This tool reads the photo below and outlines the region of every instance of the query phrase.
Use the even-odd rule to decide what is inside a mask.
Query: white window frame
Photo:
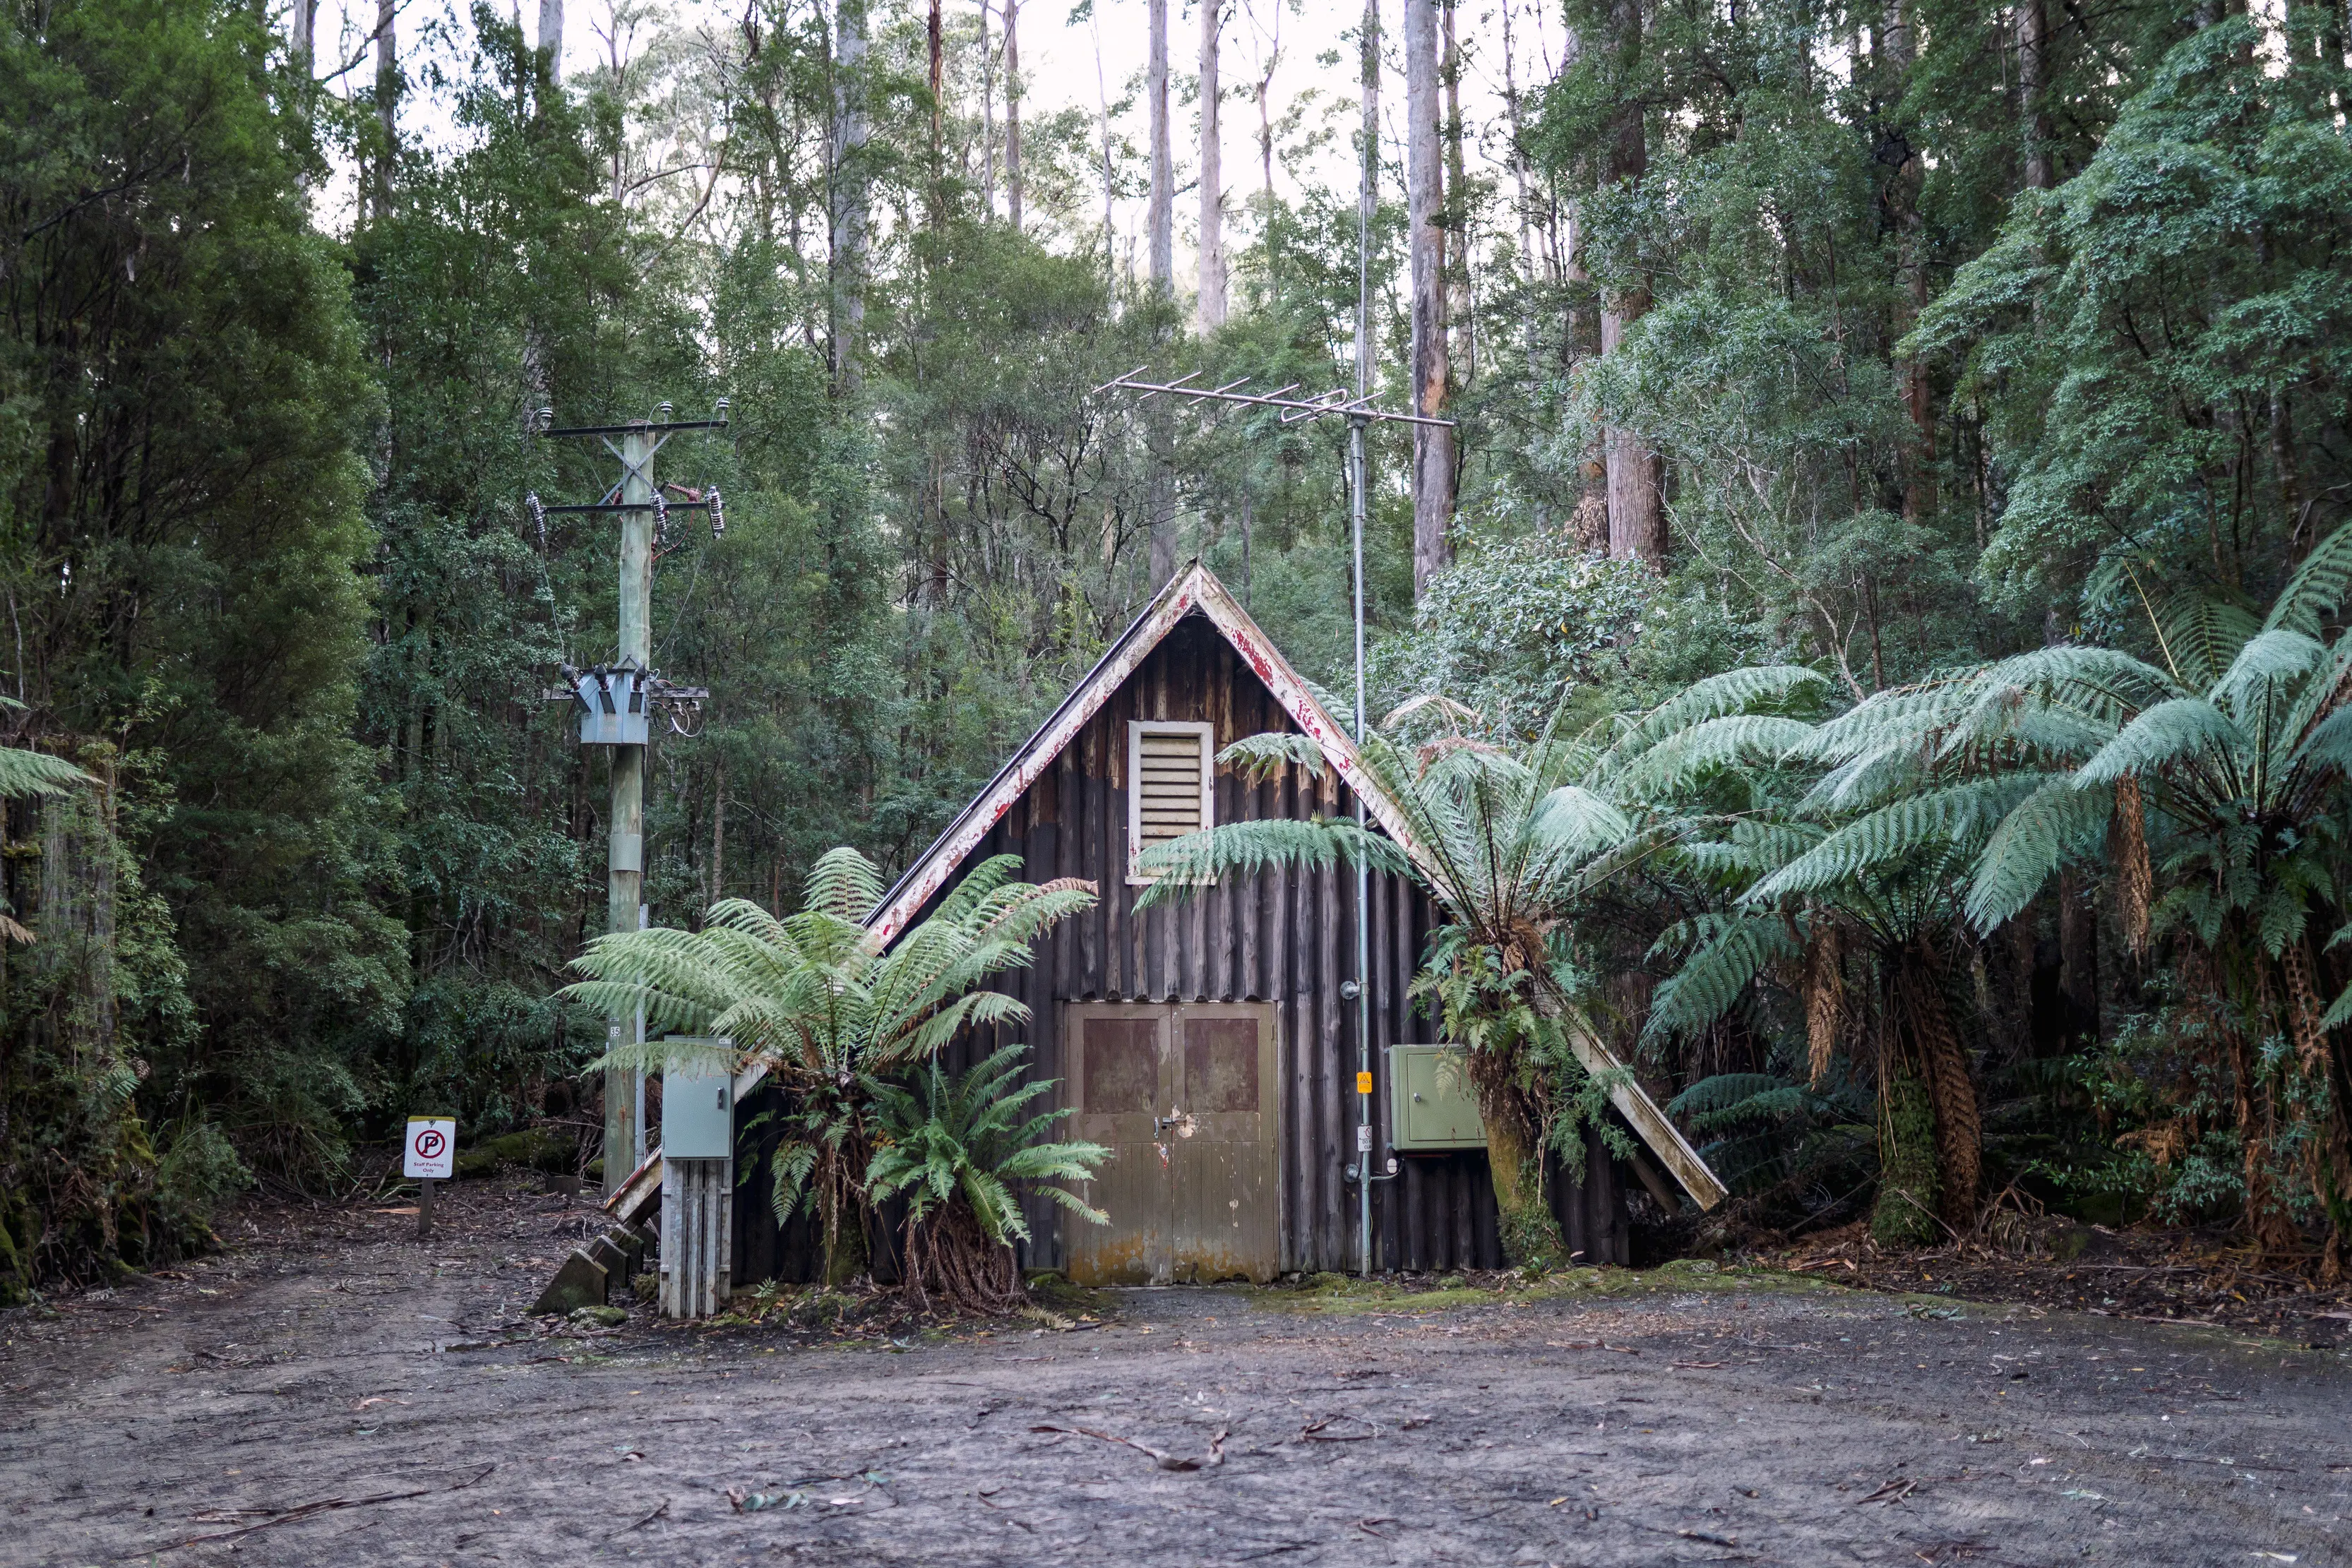
[[[1188,735],[1197,737],[1202,761],[1201,784],[1201,831],[1215,827],[1214,788],[1216,772],[1214,725],[1209,722],[1133,720],[1129,722],[1127,779],[1128,783],[1126,881],[1129,886],[1147,885],[1160,879],[1137,873],[1137,861],[1141,850],[1140,833],[1142,741],[1145,736]]]

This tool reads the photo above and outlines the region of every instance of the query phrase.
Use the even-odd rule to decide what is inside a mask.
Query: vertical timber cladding
[[[956,874],[996,853],[1021,854],[1028,880],[1078,876],[1096,883],[1102,900],[1092,912],[1059,925],[1038,944],[1033,967],[993,982],[1030,1006],[1032,1019],[960,1044],[950,1059],[959,1065],[1008,1040],[1030,1045],[1033,1074],[1060,1081],[1057,1103],[1079,1110],[1076,1047],[1064,1004],[1264,1003],[1273,1019],[1273,1092],[1259,1091],[1276,1121],[1274,1224],[1280,1270],[1346,1270],[1358,1267],[1353,1190],[1341,1173],[1354,1155],[1355,1008],[1340,999],[1339,984],[1354,977],[1354,876],[1341,869],[1230,877],[1190,898],[1136,913],[1127,874],[1131,722],[1208,724],[1215,750],[1248,735],[1297,728],[1237,653],[1202,616],[1181,620],[996,825]],[[1402,1176],[1374,1186],[1375,1263],[1383,1268],[1496,1267],[1501,1260],[1485,1157],[1473,1153],[1404,1160]],[[1438,1025],[1405,995],[1435,914],[1425,896],[1403,878],[1371,877],[1372,1045],[1439,1039]],[[1318,780],[1289,767],[1254,786],[1223,767],[1213,779],[1214,821],[1351,814],[1354,798],[1328,769]],[[1033,1234],[1024,1266],[1067,1269],[1097,1228],[1034,1197],[1024,1206]],[[1385,1071],[1376,1073],[1375,1126],[1387,1126]],[[1104,1207],[1108,1166],[1092,1196]]]

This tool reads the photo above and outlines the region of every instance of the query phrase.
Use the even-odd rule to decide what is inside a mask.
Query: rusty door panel
[[[1279,1270],[1281,1236],[1277,1137],[1281,1123],[1274,1009],[1257,1004],[1192,1004],[1174,1008],[1171,1054],[1181,1113],[1171,1141],[1173,1187],[1172,1278],[1202,1282],[1244,1277],[1263,1283]]]
[[[1280,1091],[1273,1008],[1251,1004],[1070,1004],[1065,1014],[1071,1135],[1106,1145],[1113,1152],[1083,1196],[1111,1217],[1104,1227],[1072,1219],[1064,1222],[1068,1275],[1080,1284],[1132,1284],[1245,1278],[1264,1281],[1279,1270],[1281,1231],[1278,1152]]]
[[[1108,1225],[1095,1225],[1071,1215],[1063,1219],[1068,1276],[1083,1285],[1165,1282],[1172,1261],[1168,1174],[1155,1132],[1155,1117],[1175,1092],[1168,1061],[1169,1009],[1152,1005],[1071,1005],[1065,1015],[1069,1137],[1105,1145],[1112,1153],[1080,1195],[1109,1216]]]

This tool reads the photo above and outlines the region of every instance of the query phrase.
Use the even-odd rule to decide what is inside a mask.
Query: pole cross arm
[[[641,434],[658,434],[698,430],[725,429],[730,427],[730,401],[722,397],[715,402],[714,417],[704,420],[664,420],[572,427],[552,426],[553,409],[541,406],[532,421],[533,434],[545,439]],[[670,405],[665,402],[660,411],[667,415]]]
[[[708,500],[696,501],[632,502],[607,502],[551,506],[543,506],[539,509],[547,514],[582,514],[675,511],[709,511],[713,504]]]

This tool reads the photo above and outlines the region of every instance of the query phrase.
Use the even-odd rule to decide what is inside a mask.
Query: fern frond
[[[1999,821],[1978,859],[1966,896],[1965,912],[1980,931],[1991,932],[2021,911],[2067,860],[2096,852],[2113,808],[2109,789],[2079,786],[2073,776],[2042,774],[2037,786]]]
[[[2248,642],[2263,629],[2262,623],[2244,606],[2200,593],[2180,593],[2165,600],[2154,616],[2159,643],[2183,685],[2201,690],[2221,677]]]
[[[2340,527],[2314,547],[2279,593],[2263,624],[2263,631],[2288,630],[2316,639],[2332,613],[2341,608],[2352,593],[2352,524]]]
[[[1216,762],[1234,768],[1248,784],[1256,785],[1291,765],[1302,768],[1309,778],[1321,778],[1326,761],[1321,746],[1309,736],[1295,732],[1266,732],[1235,740],[1216,754]]]
[[[1625,768],[1613,786],[1619,794],[1639,800],[1676,793],[1712,773],[1744,768],[1777,766],[1787,753],[1804,743],[1812,735],[1811,727],[1797,719],[1775,716],[1742,714],[1706,720],[1662,739]]]
[[[1814,703],[1830,689],[1827,676],[1801,665],[1743,666],[1698,681],[1646,713],[1603,753],[1598,767],[1608,775],[1622,770],[1635,757],[1669,736],[1710,720],[1767,706],[1801,709]]]
[[[2126,775],[2140,775],[2207,759],[2234,768],[2247,750],[2247,737],[2217,706],[2203,697],[2181,697],[2160,703],[2136,716],[2078,770],[2077,779],[2084,784],[2109,784]]]
[[[1995,776],[1897,800],[1833,831],[1803,854],[1762,880],[1744,896],[1743,902],[1759,904],[1793,894],[1817,894],[1870,879],[1892,870],[1897,862],[1923,850],[1952,846],[1972,846],[2033,786],[2032,779]]]
[[[1708,915],[1690,923],[1691,928],[1705,934],[1698,946],[1657,989],[1643,1033],[1645,1039],[1689,1038],[1698,1033],[1731,1009],[1749,983],[1769,963],[1794,956],[1800,949],[1785,921],[1776,915],[1743,913],[1727,915]]]
[[[0,747],[0,798],[18,798],[60,794],[72,786],[94,782],[89,775],[62,759],[40,752]]]
[[[1363,864],[1375,873],[1412,873],[1412,863],[1393,841],[1357,825],[1351,819],[1268,819],[1225,824],[1155,845],[1137,857],[1138,873],[1156,879],[1139,891],[1134,906],[1139,910],[1190,894],[1216,879],[1228,874],[1254,875],[1269,867],[1318,870],[1337,864]]]
[[[2255,718],[2258,706],[2267,704],[2283,711],[2288,705],[2281,700],[2284,688],[2297,685],[2327,662],[2327,649],[2315,638],[2291,630],[2266,630],[2247,643],[2227,670],[2208,693],[2208,698],[2245,727]]]

